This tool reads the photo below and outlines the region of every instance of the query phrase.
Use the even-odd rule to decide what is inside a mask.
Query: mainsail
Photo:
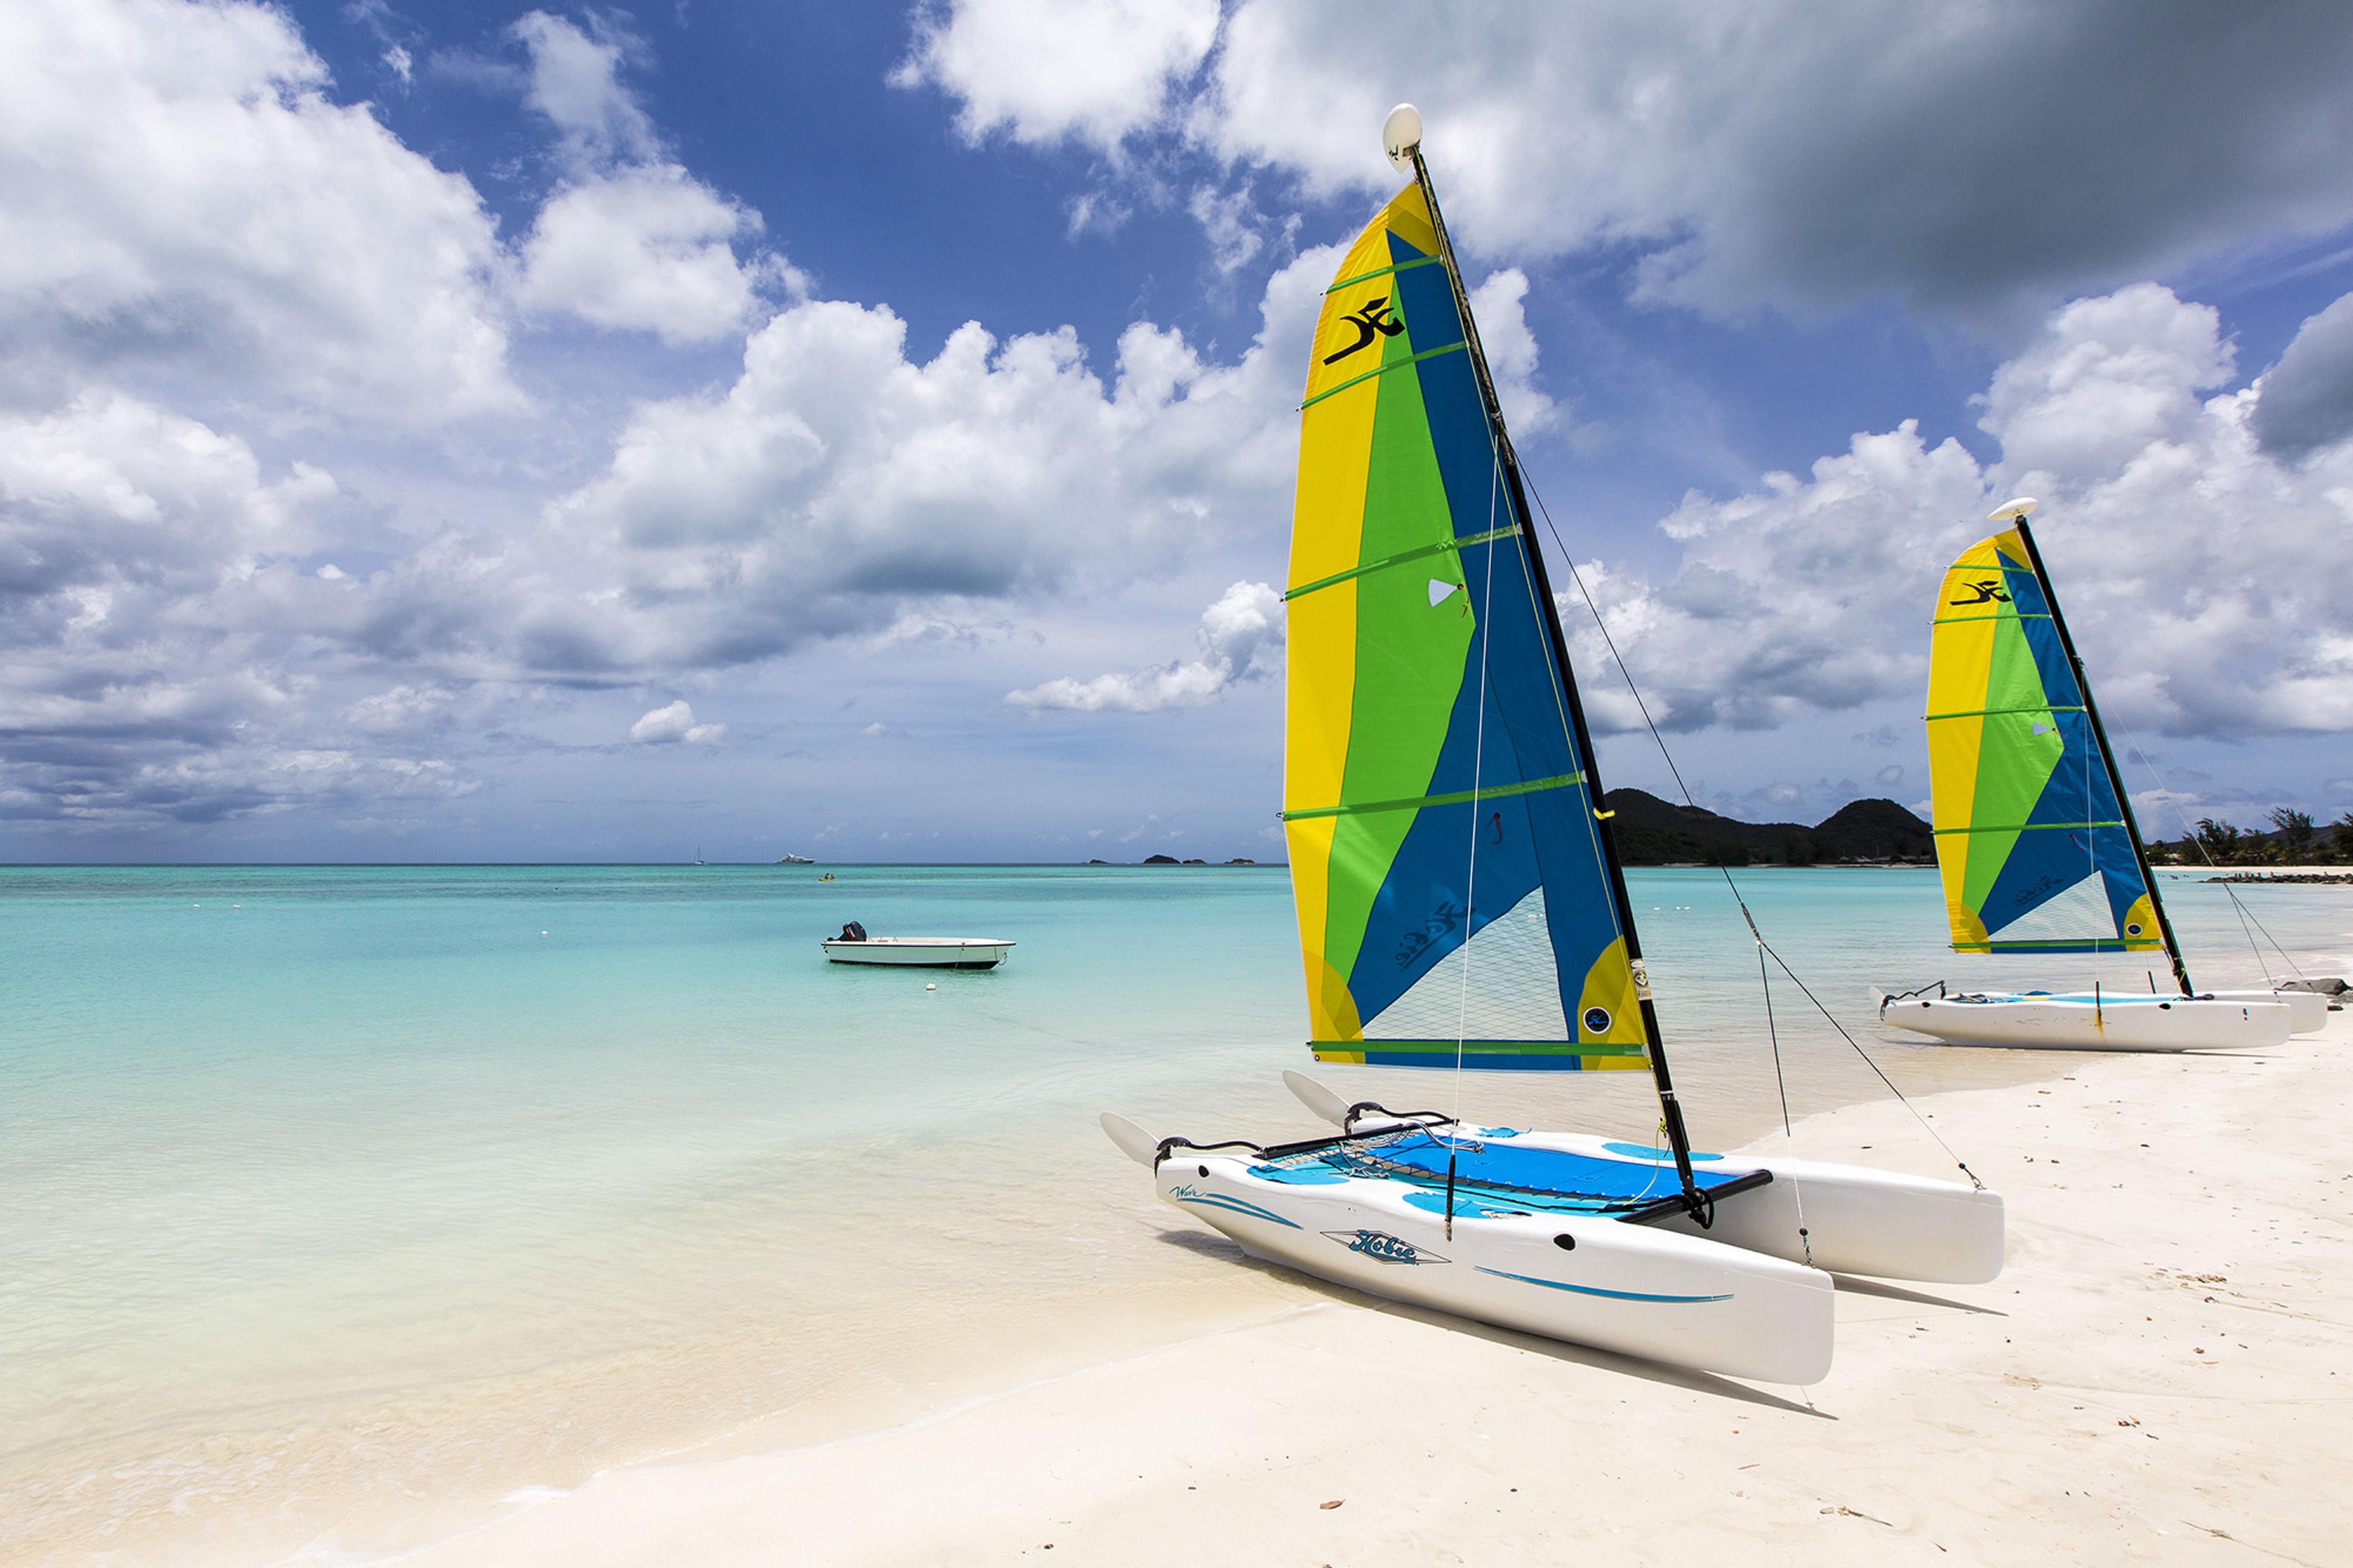
[[[1957,559],[1945,576],[1935,612],[1926,718],[1936,840],[1955,950],[1968,952],[2147,951],[2168,949],[2127,806],[2021,510],[2014,526],[1978,542]]]
[[[1394,1065],[1549,1068],[1643,1068],[1651,1028],[1620,887],[1601,833],[1577,700],[1506,440],[1482,380],[1475,339],[1423,184],[1401,191],[1357,237],[1325,295],[1306,385],[1289,584],[1289,670],[1284,817],[1317,1058]]]

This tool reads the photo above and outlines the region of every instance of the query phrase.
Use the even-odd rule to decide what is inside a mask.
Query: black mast
[[[2082,660],[2075,648],[2023,510],[2006,508],[1995,517],[2010,516],[2021,539],[2062,647],[2070,663],[2102,762],[2118,806],[2178,984],[2185,997],[2195,993],[2138,832],[2137,822],[2103,726]]]
[[[1696,1208],[1700,1203],[1692,1166],[1689,1138],[1669,1068],[1610,822],[1613,814],[1601,810],[1603,793],[1594,749],[1539,544],[1535,535],[1520,470],[1434,189],[1418,142],[1398,151],[1410,163],[1427,205],[1499,458],[1507,494],[1534,581],[1585,776],[1597,836],[1632,973],[1662,1121],[1686,1203]]]

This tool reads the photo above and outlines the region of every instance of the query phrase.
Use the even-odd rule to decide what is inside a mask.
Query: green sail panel
[[[1464,330],[1420,189],[1409,186],[1360,234],[1326,295],[1303,401],[1302,447],[1288,594],[1289,659],[1284,816],[1316,1055],[1325,1060],[1561,1069],[1645,1066],[1644,1028],[1578,750],[1524,528],[1503,477]]]

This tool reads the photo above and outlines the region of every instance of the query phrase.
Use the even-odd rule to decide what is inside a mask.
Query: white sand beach
[[[2353,1447],[2352,1091],[2340,1067],[2353,1027],[2337,1013],[2327,1033],[2260,1055],[2052,1057],[2045,1083],[1941,1094],[1915,1104],[2010,1203],[2010,1267],[1989,1287],[1915,1289],[1841,1280],[1837,1363],[1812,1390],[1753,1386],[1567,1347],[1382,1303],[1269,1268],[1276,1310],[1261,1321],[996,1393],[886,1431],[748,1457],[609,1470],[569,1493],[519,1496],[505,1517],[396,1560],[420,1568],[485,1564],[1129,1563],[1176,1557],[1259,1564],[2064,1562],[2337,1563],[2353,1558],[2353,1515],[2341,1474]],[[1883,1101],[1816,1117],[1798,1128],[1799,1152],[1932,1173],[1950,1169],[1907,1110]],[[1203,1269],[1256,1268],[1220,1239],[1202,1238]],[[1137,1222],[1189,1228],[1144,1201]]]

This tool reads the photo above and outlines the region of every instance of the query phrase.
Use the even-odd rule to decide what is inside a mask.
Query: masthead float
[[[1119,1116],[1103,1118],[1117,1146],[1154,1170],[1160,1195],[1262,1257],[1377,1293],[1535,1332],[1715,1372],[1801,1384],[1824,1375],[1832,1352],[1832,1270],[1950,1282],[1989,1280],[2002,1266],[2002,1201],[1980,1188],[1805,1161],[1694,1153],[1684,1130],[1570,662],[1514,451],[1420,145],[1420,116],[1401,104],[1384,124],[1384,150],[1410,181],[1356,238],[1325,294],[1305,384],[1287,603],[1290,648],[1283,814],[1317,1060],[1453,1069],[1650,1070],[1666,1147],[1467,1124],[1441,1112],[1393,1112],[1286,1072],[1293,1091],[1337,1134],[1276,1145],[1155,1137]]]

